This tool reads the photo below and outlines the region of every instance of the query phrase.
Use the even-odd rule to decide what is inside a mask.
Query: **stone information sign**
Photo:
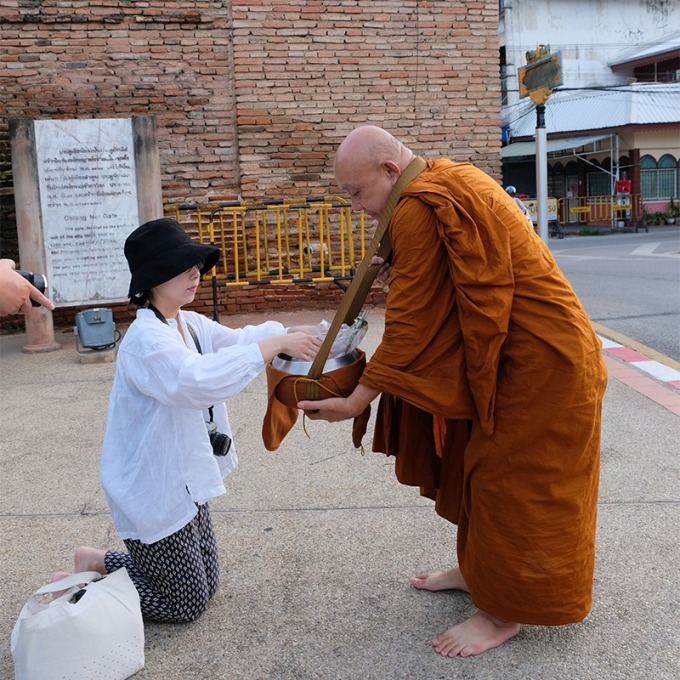
[[[51,299],[59,306],[123,301],[128,297],[129,271],[123,252],[124,239],[139,223],[133,129],[131,119],[39,120],[34,121],[36,153],[46,266]]]

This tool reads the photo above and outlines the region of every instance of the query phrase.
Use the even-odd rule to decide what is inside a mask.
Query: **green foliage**
[[[646,213],[646,221],[648,225],[659,225],[663,224],[665,219],[666,213],[659,211],[654,211],[656,212]]]
[[[25,332],[25,327],[23,324],[10,322],[4,322],[0,327],[0,336],[8,335],[12,335]]]
[[[598,236],[602,234],[602,233],[599,229],[595,229],[590,227],[584,227],[580,229],[579,234],[581,236]]]

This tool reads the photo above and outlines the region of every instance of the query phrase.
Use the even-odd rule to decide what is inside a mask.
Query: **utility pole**
[[[545,124],[546,103],[554,87],[562,84],[561,69],[561,54],[558,52],[551,54],[549,45],[538,45],[536,49],[526,52],[527,66],[518,69],[519,89],[520,97],[529,96],[536,105],[535,156],[536,164],[537,214],[537,230],[540,237],[547,242],[549,237],[548,224],[547,165],[547,132]]]
[[[549,236],[548,226],[547,193],[547,133],[545,125],[545,104],[541,103],[536,106],[536,128],[535,132],[536,148],[536,175],[537,197],[537,230],[540,237],[547,243]]]

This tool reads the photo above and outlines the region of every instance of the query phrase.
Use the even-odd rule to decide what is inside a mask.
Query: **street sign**
[[[561,55],[560,51],[546,55],[538,49],[535,53],[528,52],[526,57],[537,53],[536,57],[525,66],[518,69],[519,93],[521,98],[528,96],[537,104],[544,103],[554,88],[562,84]]]
[[[536,181],[537,195],[536,212],[537,218],[536,223],[538,235],[547,243],[548,237],[547,157],[547,133],[545,123],[545,117],[546,103],[554,87],[562,83],[561,64],[561,56],[559,52],[552,54],[549,45],[539,44],[536,49],[526,52],[527,65],[518,69],[519,92],[521,97],[530,96],[536,107]]]

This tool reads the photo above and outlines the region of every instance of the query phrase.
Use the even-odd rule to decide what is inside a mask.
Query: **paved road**
[[[665,228],[651,228],[649,233],[619,233],[593,237],[568,237],[562,240],[550,239],[550,246],[560,266],[571,282],[584,304],[591,319],[656,350],[680,362],[680,227]]]
[[[677,452],[678,414],[640,391],[639,384],[657,382],[638,374],[629,384],[611,370],[604,407],[601,487],[598,514],[598,549],[593,610],[582,624],[552,628],[525,626],[517,637],[496,650],[472,659],[442,659],[431,650],[430,638],[475,610],[463,593],[421,593],[409,587],[408,577],[419,570],[450,566],[455,554],[455,527],[437,517],[430,502],[394,480],[393,460],[370,452],[370,437],[365,437],[365,456],[352,448],[348,423],[308,422],[298,422],[276,453],[263,450],[260,428],[268,391],[261,375],[229,407],[242,465],[228,482],[228,493],[211,503],[222,565],[222,584],[205,615],[188,626],[146,625],[146,665],[134,680],[458,680],[630,680],[671,680],[680,677],[678,634],[680,470]],[[71,332],[58,333],[61,351],[36,355],[21,353],[24,336],[0,337],[0,552],[5,583],[0,605],[0,679],[13,677],[8,640],[14,621],[27,597],[56,570],[69,568],[74,546],[85,543],[104,548],[120,546],[99,484],[98,463],[114,364],[80,365]],[[608,286],[607,266],[613,261],[610,278],[620,278],[621,267],[641,266],[639,302],[621,285],[621,305],[632,316],[657,326],[677,308],[677,299],[653,305],[644,297],[677,282],[677,259],[631,253],[640,246],[659,254],[677,248],[676,241],[631,234],[550,242],[589,309],[606,325],[630,323],[607,315],[603,295],[615,295],[616,285]],[[369,332],[362,346],[371,355],[383,333],[384,309],[369,309]],[[277,314],[286,325],[332,320],[332,312],[310,311],[300,314]],[[222,320],[234,327],[259,320],[247,315]],[[665,280],[654,285],[654,261]],[[665,401],[678,393],[663,386]]]
[[[469,598],[461,593],[422,593],[410,588],[408,578],[419,570],[447,567],[455,560],[455,527],[435,515],[431,502],[395,480],[392,459],[370,452],[370,437],[364,438],[365,456],[352,447],[349,424],[312,421],[298,422],[277,452],[264,452],[260,431],[268,391],[261,375],[229,407],[242,465],[228,482],[228,493],[211,503],[222,565],[222,584],[205,615],[187,627],[153,624],[146,626],[146,666],[134,680],[634,680],[674,680],[680,677],[678,644],[679,592],[680,461],[677,456],[678,416],[611,375],[604,406],[602,472],[598,518],[598,548],[593,611],[582,624],[550,628],[525,626],[519,636],[496,650],[472,659],[444,659],[431,651],[430,638],[475,611]],[[14,677],[8,642],[13,623],[27,597],[56,570],[69,568],[74,547],[83,543],[103,548],[120,547],[99,482],[99,455],[114,364],[80,365],[71,332],[57,334],[62,350],[37,356],[21,353],[23,336],[0,337],[0,559],[4,581],[0,607],[0,679]],[[384,309],[369,309],[369,331],[362,345],[370,356],[383,333]],[[331,319],[333,313],[277,314],[286,325]],[[227,319],[234,326],[258,320],[251,315]]]

